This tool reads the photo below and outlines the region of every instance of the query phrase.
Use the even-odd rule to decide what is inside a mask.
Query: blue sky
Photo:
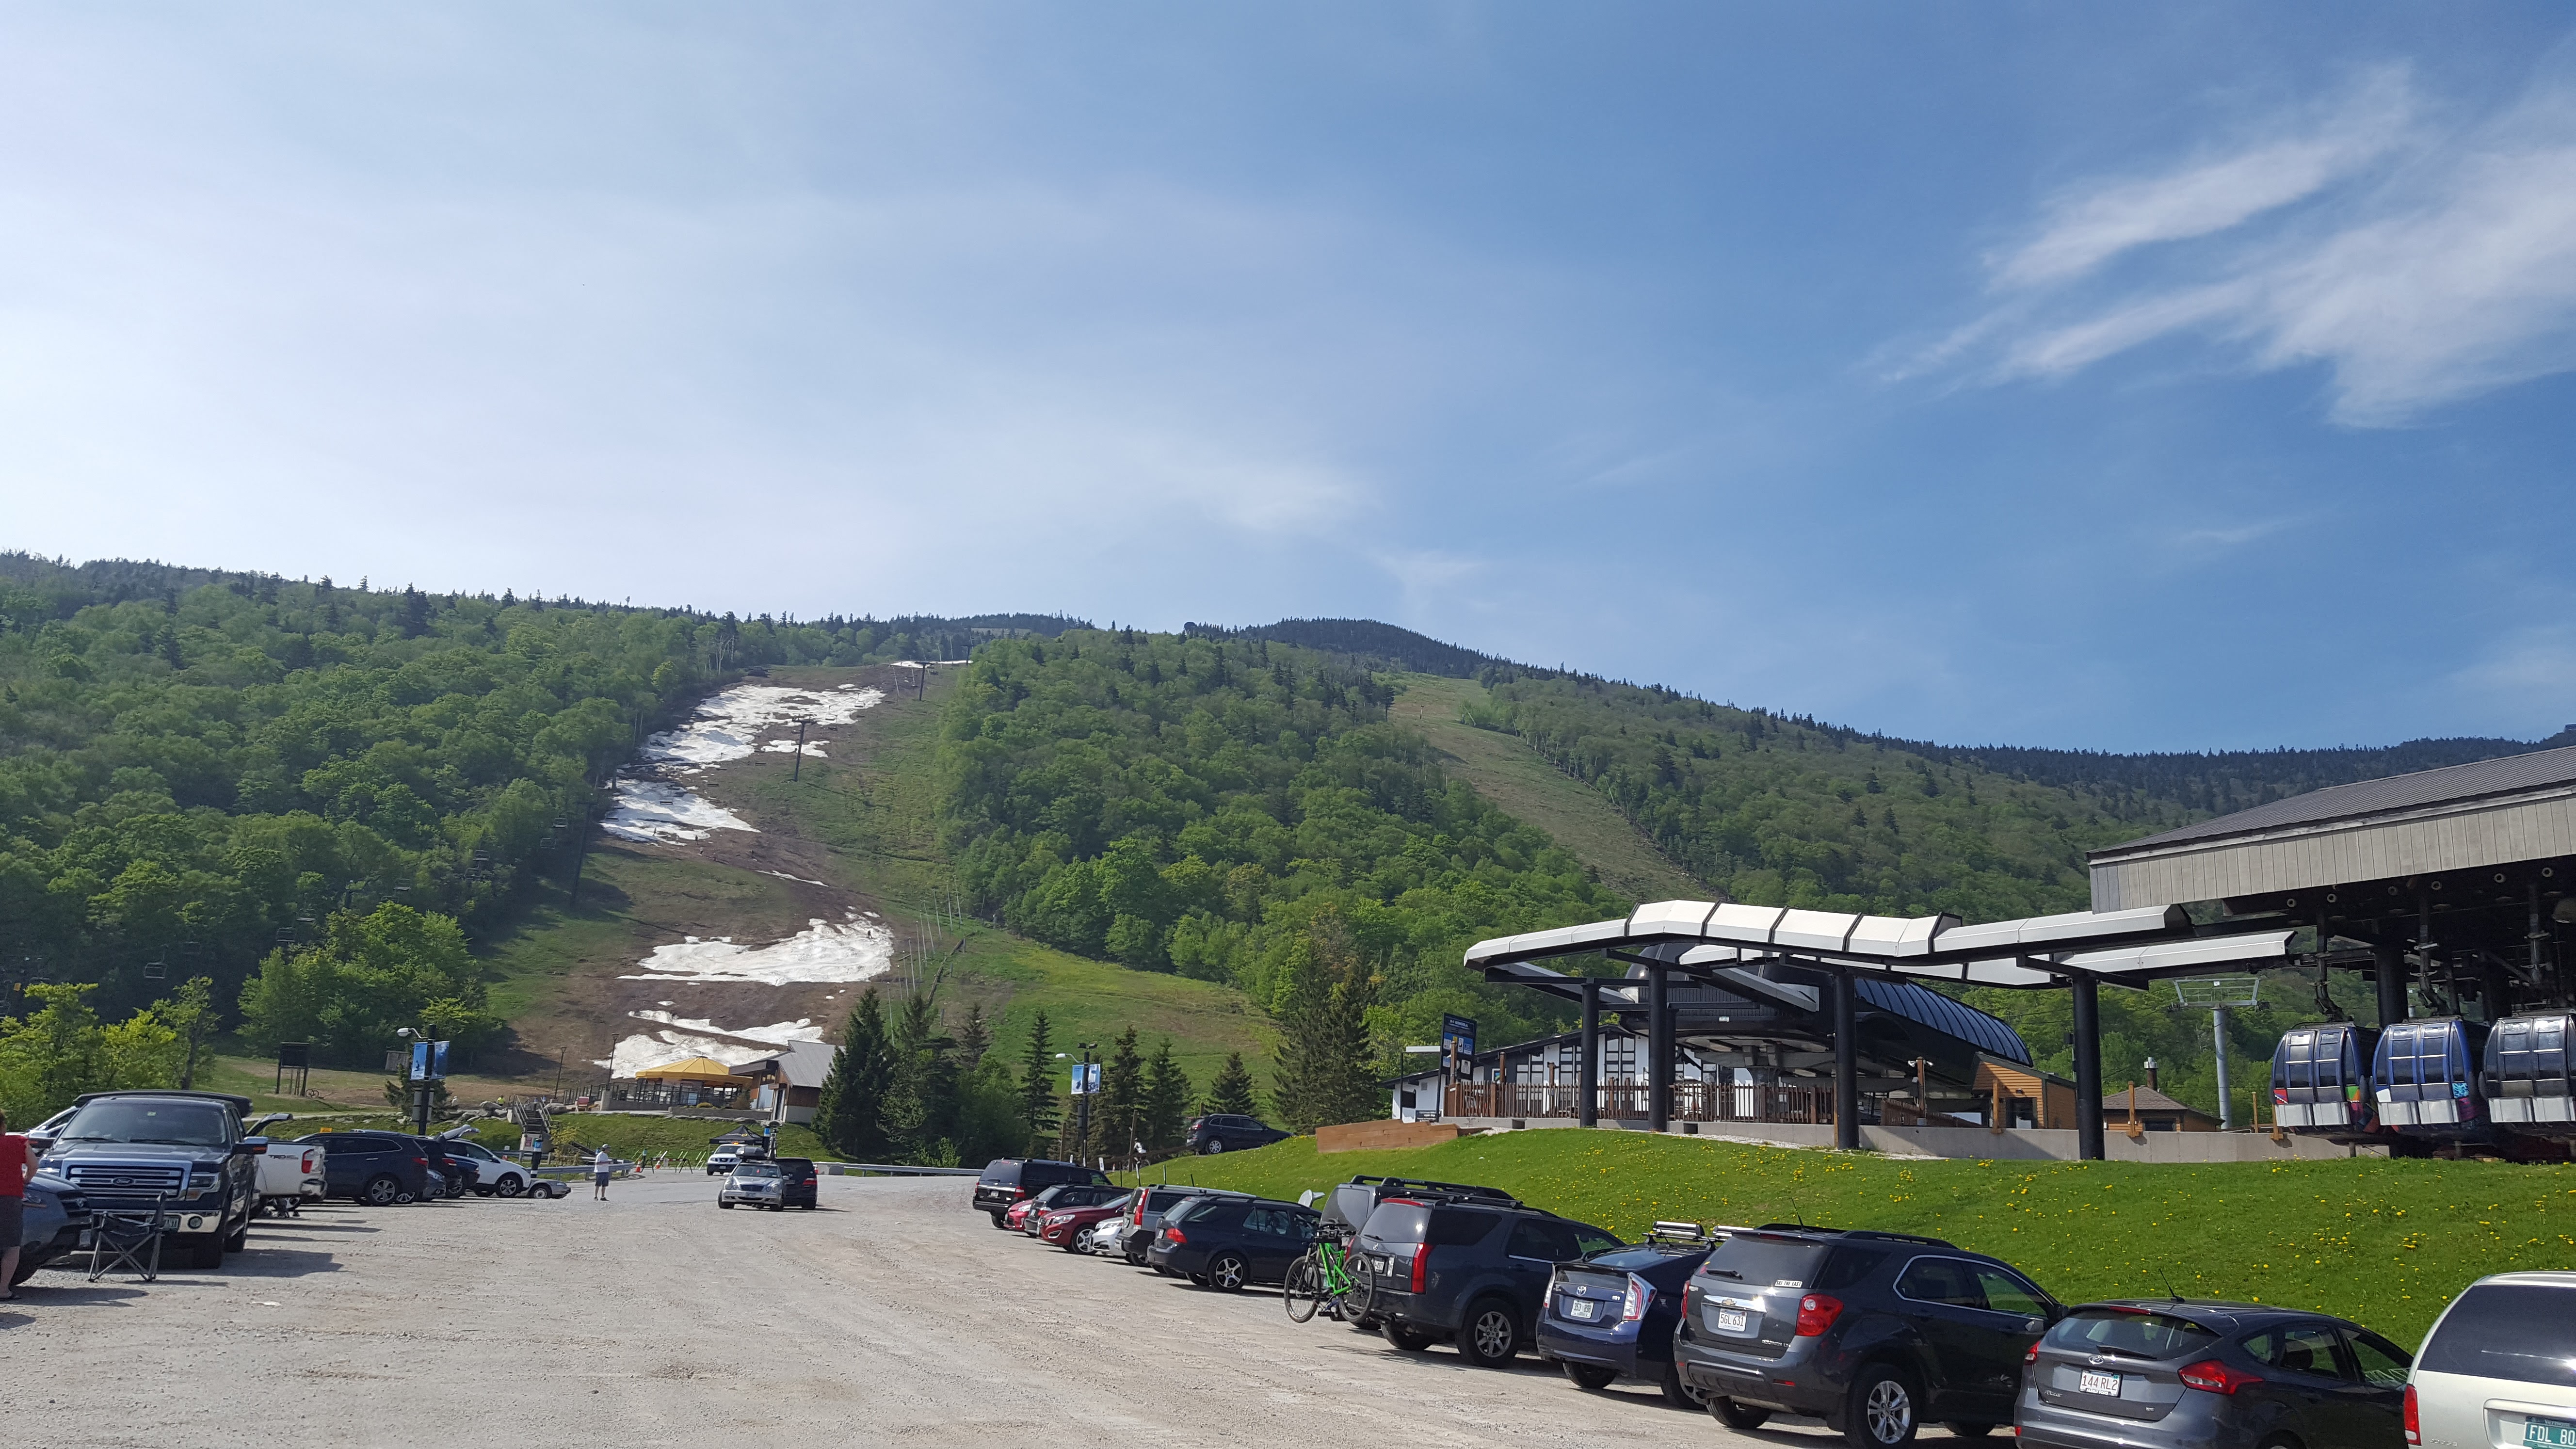
[[[1011,5],[14,7],[1,11],[0,546],[764,612],[1060,610],[1142,624],[1373,615],[1481,648],[1917,737],[2130,749],[2385,742],[2424,734],[2544,735],[2576,720],[2576,592],[2567,545],[2576,405],[2576,22],[2561,6]]]

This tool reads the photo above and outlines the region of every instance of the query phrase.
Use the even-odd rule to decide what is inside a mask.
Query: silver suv
[[[2429,1449],[2488,1449],[2489,1445],[2576,1447],[2576,1272],[2538,1271],[2494,1275],[2478,1280],[2453,1301],[2433,1326],[2408,1378],[2403,1407],[2406,1441]]]
[[[742,1203],[779,1212],[785,1208],[786,1177],[776,1163],[764,1160],[738,1161],[719,1190],[718,1207],[728,1209]]]

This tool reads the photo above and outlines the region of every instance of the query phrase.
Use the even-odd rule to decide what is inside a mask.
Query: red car
[[[1079,1252],[1080,1235],[1100,1222],[1123,1215],[1132,1204],[1135,1195],[1131,1192],[1110,1200],[1092,1205],[1072,1208],[1059,1207],[1045,1210],[1037,1236],[1070,1252]]]
[[[1124,1190],[1104,1185],[1066,1184],[1048,1189],[1014,1204],[1005,1212],[1005,1225],[1032,1237],[1039,1236],[1045,1215],[1050,1211],[1093,1206],[1124,1195]]]

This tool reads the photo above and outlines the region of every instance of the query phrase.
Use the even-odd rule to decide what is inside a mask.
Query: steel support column
[[[2407,972],[2402,948],[2386,945],[2373,945],[2374,975],[2379,1023],[2384,1028],[2409,1017]]]
[[[1835,1074],[1835,1145],[1842,1150],[1857,1150],[1860,1145],[1860,1134],[1855,989],[1852,972],[1848,968],[1834,970],[1832,1000]]]
[[[1601,983],[1598,978],[1587,977],[1582,980],[1582,1015],[1580,1057],[1578,1072],[1578,1125],[1588,1128],[1598,1126],[1600,993]]]
[[[1652,964],[1645,967],[1647,974],[1647,1001],[1649,1021],[1648,1129],[1659,1133],[1668,1130],[1673,1072],[1673,1032],[1667,997],[1667,972],[1663,966]]]
[[[2078,1143],[2080,1160],[2103,1160],[2106,1156],[2100,1062],[2100,1028],[2098,1010],[2098,982],[2090,976],[2079,976],[2071,980]]]

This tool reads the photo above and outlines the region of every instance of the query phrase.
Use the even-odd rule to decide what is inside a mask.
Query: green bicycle
[[[1348,1323],[1364,1318],[1372,1294],[1366,1276],[1352,1272],[1348,1230],[1319,1237],[1313,1245],[1290,1266],[1283,1284],[1282,1301],[1291,1320],[1302,1323],[1310,1320],[1329,1304],[1336,1318]]]

